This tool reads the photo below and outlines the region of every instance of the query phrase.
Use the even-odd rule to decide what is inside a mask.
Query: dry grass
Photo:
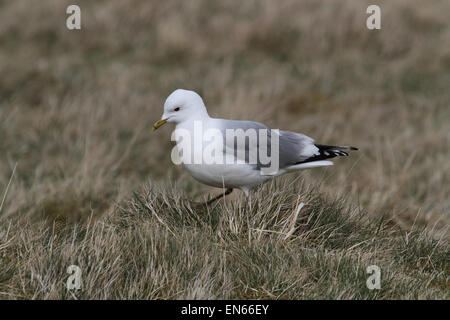
[[[450,30],[448,1],[382,1],[382,30],[372,31],[365,29],[367,1],[225,1],[78,1],[82,9],[82,31],[68,31],[65,27],[67,1],[46,0],[32,5],[30,1],[0,1],[0,200],[5,199],[0,211],[0,298],[74,298],[65,287],[67,265],[75,263],[83,269],[83,290],[74,294],[79,298],[430,298],[448,299],[449,262],[448,229],[450,206],[450,90]],[[302,132],[323,143],[353,144],[361,151],[327,169],[312,170],[293,175],[255,191],[250,202],[238,194],[217,205],[209,213],[199,214],[184,199],[204,199],[209,188],[198,184],[180,168],[172,165],[168,154],[172,147],[169,127],[152,134],[150,125],[161,116],[163,100],[175,88],[193,89],[203,95],[211,115],[239,119],[254,118],[276,128]],[[365,269],[370,263],[382,267],[382,291],[367,291]],[[308,203],[296,218],[296,207],[300,201]]]

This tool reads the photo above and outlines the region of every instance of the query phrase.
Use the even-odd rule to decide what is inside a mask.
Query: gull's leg
[[[233,191],[233,188],[227,188],[225,192],[224,193],[217,196],[211,199],[204,203],[207,205],[209,205],[218,200],[224,197],[229,194]]]

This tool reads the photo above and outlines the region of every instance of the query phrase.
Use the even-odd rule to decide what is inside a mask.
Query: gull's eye
[[[173,110],[176,111],[176,112],[180,110],[180,107],[178,107]]]

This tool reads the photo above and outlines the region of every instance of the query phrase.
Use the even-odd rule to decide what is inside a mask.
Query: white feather
[[[293,171],[303,169],[312,168],[316,167],[329,166],[333,165],[333,162],[331,161],[322,160],[320,161],[316,161],[308,162],[300,164],[295,165],[285,168],[286,171]]]

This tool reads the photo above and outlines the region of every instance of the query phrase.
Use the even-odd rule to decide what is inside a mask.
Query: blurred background
[[[295,173],[309,184],[317,184],[324,193],[349,197],[372,215],[387,215],[403,230],[415,225],[429,226],[438,237],[447,229],[450,209],[450,36],[450,1],[324,1],[310,0],[212,1],[200,0],[178,1],[76,1],[81,8],[81,30],[69,31],[66,27],[66,7],[74,1],[48,0],[2,0],[0,7],[0,196],[10,186],[0,213],[2,218],[63,216],[76,219],[90,215],[99,216],[111,211],[145,183],[176,184],[192,199],[203,199],[211,189],[196,182],[180,167],[173,165],[170,159],[171,142],[169,125],[152,134],[151,125],[161,116],[165,99],[176,88],[192,89],[202,95],[211,116],[261,121],[274,128],[301,132],[324,144],[347,144],[359,147],[360,151],[345,159],[336,159],[334,167]],[[367,30],[368,4],[378,4],[381,8],[381,30]]]

